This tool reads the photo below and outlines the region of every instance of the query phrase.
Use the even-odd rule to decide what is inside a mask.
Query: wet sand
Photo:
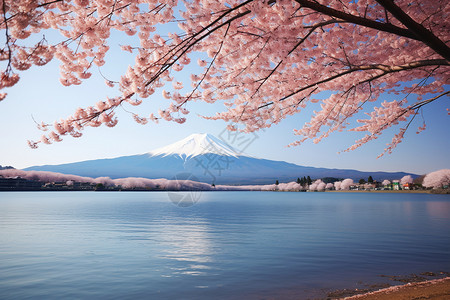
[[[423,282],[411,283],[399,286],[394,286],[371,292],[365,294],[357,295],[339,299],[354,300],[417,300],[421,299],[442,300],[446,300],[450,299],[450,277],[446,277],[446,278],[431,280]]]

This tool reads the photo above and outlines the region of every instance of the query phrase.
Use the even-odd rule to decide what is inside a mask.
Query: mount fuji
[[[364,172],[353,170],[318,168],[301,166],[286,162],[254,158],[243,153],[215,136],[208,134],[193,134],[183,139],[169,145],[144,154],[118,157],[117,158],[92,160],[56,165],[33,166],[23,170],[48,171],[90,177],[101,177],[106,176],[112,178],[139,177],[155,179],[160,178],[174,179],[185,176],[205,183],[224,184],[270,184],[278,180],[283,183],[295,180],[299,177],[308,176],[314,179],[328,177],[360,179],[372,176],[375,180],[390,179],[398,179],[409,174],[401,172],[392,173],[384,172]]]

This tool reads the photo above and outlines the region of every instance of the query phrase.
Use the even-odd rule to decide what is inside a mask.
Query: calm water
[[[0,299],[49,298],[57,299],[66,298],[122,299],[127,298],[168,299],[256,299],[269,298],[304,299],[312,297],[324,298],[329,290],[355,287],[359,281],[376,283],[382,274],[397,275],[430,271],[450,271],[450,195],[402,194],[229,192],[203,192],[197,205],[186,208],[175,206],[165,192],[2,192],[0,196]]]

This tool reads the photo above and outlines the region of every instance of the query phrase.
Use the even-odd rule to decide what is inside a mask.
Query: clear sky
[[[209,121],[201,118],[196,114],[211,115],[225,108],[220,104],[190,103],[188,107],[191,111],[185,124],[180,125],[172,122],[150,123],[146,125],[140,125],[133,121],[131,114],[123,110],[118,112],[119,122],[115,128],[102,127],[85,129],[81,138],[65,137],[63,142],[50,145],[41,145],[36,151],[27,146],[27,139],[38,140],[41,134],[33,120],[52,123],[56,120],[69,116],[79,107],[85,107],[105,98],[119,95],[117,88],[110,88],[105,85],[97,67],[92,70],[93,76],[80,86],[64,87],[59,83],[59,61],[55,60],[43,67],[35,67],[25,72],[20,73],[21,79],[17,85],[7,90],[8,94],[6,99],[0,103],[0,164],[23,168],[35,165],[66,163],[92,159],[107,158],[145,153],[181,139],[193,133],[208,133],[218,136],[224,132],[226,124],[222,121]],[[428,128],[420,134],[415,133],[417,127],[422,125],[422,116],[413,124],[407,133],[405,141],[399,145],[393,154],[376,159],[396,131],[389,130],[379,139],[349,153],[337,153],[353,144],[363,134],[350,132],[335,133],[317,145],[309,141],[298,147],[288,148],[285,146],[297,139],[292,130],[299,127],[311,117],[312,109],[306,111],[301,115],[292,116],[269,129],[248,135],[254,141],[244,150],[247,154],[261,158],[286,161],[306,166],[333,168],[356,169],[364,171],[403,171],[418,174],[422,174],[442,168],[450,168],[450,119],[445,108],[450,108],[448,96],[424,107],[423,116]],[[123,42],[122,37],[112,37],[111,50],[107,57],[107,64],[101,68],[101,72],[109,79],[118,80],[121,74],[133,60],[132,54],[119,51],[119,45]],[[162,96],[161,92],[157,92],[138,107],[125,107],[144,116],[157,112],[161,105],[168,105]],[[182,71],[179,75],[188,80],[189,73]]]

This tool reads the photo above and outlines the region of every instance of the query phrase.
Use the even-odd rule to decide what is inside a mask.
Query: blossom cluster
[[[427,174],[424,178],[423,182],[423,186],[427,187],[440,188],[444,186],[449,186],[450,184],[450,169],[440,169],[442,170],[435,171]]]
[[[133,118],[141,124],[161,120],[184,123],[189,112],[187,105],[190,101],[221,102],[226,109],[207,119],[219,119],[235,124],[228,129],[252,132],[277,124],[290,115],[299,114],[307,105],[317,108],[310,120],[293,132],[300,138],[291,145],[300,145],[306,138],[319,142],[333,132],[351,128],[350,120],[361,112],[368,112],[368,119],[360,120],[361,124],[352,130],[367,132],[367,136],[355,142],[350,151],[377,137],[393,124],[409,122],[416,111],[429,102],[424,98],[430,93],[439,97],[448,94],[444,87],[449,83],[448,54],[450,4],[445,0],[425,1],[395,0],[396,10],[386,9],[380,1],[370,0],[351,1],[329,0],[284,0],[272,1],[246,0],[217,1],[135,0],[76,0],[54,1],[4,0],[1,27],[6,33],[6,44],[0,51],[0,59],[9,63],[2,75],[0,90],[15,85],[19,79],[17,72],[24,71],[33,65],[42,65],[55,58],[60,61],[61,83],[67,86],[80,84],[91,76],[93,66],[103,66],[110,47],[108,43],[113,29],[135,37],[135,45],[121,45],[122,50],[135,56],[135,62],[117,82],[106,80],[108,86],[117,87],[120,93],[114,103],[101,108],[95,106],[86,108],[58,124],[53,135],[42,138],[42,142],[57,141],[61,135],[70,134],[77,136],[84,126],[115,125],[113,110],[124,103],[138,105],[161,89],[163,97],[170,103],[147,117],[133,114]],[[44,39],[31,48],[23,41],[48,29],[58,31],[65,40],[55,45],[48,45]],[[180,71],[195,64],[202,70],[190,76],[191,87],[185,84]],[[404,138],[405,126],[393,139],[386,151],[391,151]],[[386,92],[399,98],[375,108],[376,101],[382,102]],[[179,31],[165,33],[164,25],[178,22]],[[192,60],[192,53],[204,53],[200,59]],[[398,11],[409,17],[409,23],[399,16]],[[330,96],[323,98],[324,91],[333,91]],[[423,34],[418,34],[414,28],[421,28]],[[0,93],[0,100],[6,97],[5,93]]]

